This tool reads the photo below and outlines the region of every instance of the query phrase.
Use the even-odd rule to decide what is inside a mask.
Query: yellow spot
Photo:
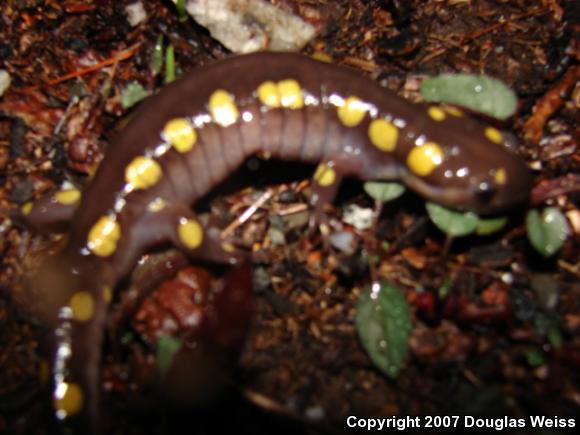
[[[311,55],[312,60],[313,59],[321,62],[328,63],[332,63],[333,61],[331,56],[326,53],[322,52],[316,52]]]
[[[503,139],[502,135],[500,131],[493,127],[487,127],[485,130],[485,136],[492,142],[496,144],[501,144],[503,140]]]
[[[292,79],[288,79],[279,82],[277,86],[278,86],[278,91],[280,95],[280,102],[282,107],[293,109],[298,109],[303,107],[304,103],[301,87],[297,81]]]
[[[94,311],[94,301],[92,296],[89,292],[83,291],[79,291],[72,296],[69,302],[69,305],[72,311],[74,319],[80,322],[84,322],[89,320],[93,317]]]
[[[275,108],[282,107],[293,109],[303,108],[304,102],[301,88],[297,81],[292,79],[287,79],[276,83],[269,81],[264,82],[258,87],[257,92],[259,100],[264,104],[269,107]]]
[[[113,294],[112,290],[110,286],[104,286],[102,290],[103,294],[102,292],[103,301],[108,304],[109,303],[112,301]]]
[[[186,118],[177,118],[168,122],[163,129],[163,138],[177,150],[178,152],[183,153],[190,151],[196,142],[197,138],[196,132],[192,124]]]
[[[114,216],[102,216],[90,230],[88,236],[88,248],[96,255],[102,257],[106,257],[112,254],[116,249],[117,243],[121,235],[120,225],[119,225]]]
[[[332,168],[326,164],[322,163],[317,167],[314,175],[314,179],[319,185],[324,186],[328,186],[333,184],[336,178],[336,173],[333,168]]]
[[[364,102],[354,96],[350,96],[345,100],[343,105],[338,107],[338,116],[341,121],[345,126],[349,127],[353,127],[358,125],[363,119],[366,113],[366,106]]]
[[[433,142],[427,142],[423,145],[414,147],[409,154],[407,158],[407,165],[412,171],[418,175],[423,176],[429,175],[436,167],[442,163],[443,159],[443,152],[439,145]]]
[[[498,169],[497,169],[494,175],[494,180],[496,184],[501,185],[505,185],[507,181],[507,174],[505,169],[504,168],[500,168]]]
[[[201,225],[197,221],[190,219],[182,218],[179,223],[178,230],[178,234],[179,238],[184,245],[189,249],[194,249],[200,246],[202,242],[203,238],[203,231]]]
[[[29,215],[32,210],[34,203],[32,202],[27,202],[21,207],[21,211],[24,216]]]
[[[235,247],[232,243],[226,242],[225,242],[222,244],[222,248],[225,252],[229,253],[233,253],[235,251]]]
[[[266,81],[259,86],[257,90],[258,97],[261,102],[267,106],[274,108],[280,107],[280,94],[277,86],[274,82],[270,81]]]
[[[81,194],[78,189],[64,189],[56,192],[54,197],[55,201],[61,204],[66,205],[70,205],[75,203],[79,201]]]
[[[444,106],[443,109],[445,112],[451,115],[456,117],[460,117],[464,116],[464,114],[461,110],[456,107],[452,106]]]
[[[219,125],[226,127],[236,122],[239,116],[239,112],[233,98],[229,93],[222,89],[218,89],[210,96],[209,103],[209,109],[213,119]]]
[[[125,170],[125,178],[127,183],[135,189],[145,189],[155,185],[162,175],[162,171],[160,166],[156,161],[149,157],[139,156],[134,158]]]
[[[428,109],[428,114],[433,120],[438,121],[442,121],[446,118],[445,112],[442,108],[434,106],[433,106]]]
[[[167,205],[166,201],[159,197],[157,197],[149,203],[147,207],[148,211],[153,212],[158,212],[164,209]]]
[[[54,397],[54,406],[60,419],[63,419],[76,414],[82,409],[84,400],[82,389],[78,384],[73,383],[62,382],[56,386]]]
[[[371,142],[379,149],[386,152],[391,152],[396,148],[398,137],[398,129],[393,124],[386,120],[382,119],[371,121],[368,132]]]

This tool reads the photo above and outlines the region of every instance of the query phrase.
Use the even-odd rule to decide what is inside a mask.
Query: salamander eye
[[[484,204],[489,203],[493,198],[497,192],[497,186],[492,180],[486,179],[484,180],[480,180],[474,184],[474,194],[478,202]]]

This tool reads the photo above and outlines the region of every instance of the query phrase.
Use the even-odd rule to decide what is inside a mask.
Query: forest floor
[[[170,273],[106,344],[101,370],[103,421],[108,433],[129,434],[186,433],[339,433],[348,431],[347,416],[372,417],[457,415],[524,418],[535,415],[577,419],[580,414],[580,215],[578,207],[580,73],[578,5],[573,1],[544,0],[501,2],[489,0],[445,1],[285,1],[282,6],[312,22],[318,34],[304,49],[305,54],[326,53],[335,63],[350,66],[409,100],[420,101],[419,83],[427,76],[445,72],[483,73],[504,80],[518,95],[518,111],[506,121],[491,121],[518,137],[517,151],[533,170],[537,205],[554,205],[570,220],[572,233],[558,253],[547,259],[534,251],[526,237],[525,210],[514,211],[507,228],[493,236],[460,238],[449,244],[445,235],[428,220],[423,199],[409,192],[382,211],[375,229],[359,230],[343,222],[344,211],[352,205],[373,210],[375,204],[357,181],[348,181],[334,205],[328,209],[329,218],[350,234],[353,249],[340,249],[328,243],[323,234],[307,231],[310,167],[253,160],[236,176],[204,202],[205,212],[226,224],[266,194],[269,198],[247,222],[233,229],[237,241],[253,249],[256,313],[239,359],[228,377],[224,394],[195,408],[167,400],[154,381],[159,355],[159,326],[169,319],[174,328],[165,332],[179,336],[179,306],[190,294],[182,286],[205,277],[208,271],[185,267],[175,279],[171,276],[185,261],[173,252],[157,253],[156,262],[173,261]],[[127,21],[126,1],[63,2],[4,0],[0,20],[0,68],[9,71],[12,84],[0,99],[0,206],[19,206],[68,181],[80,186],[88,185],[92,168],[102,157],[109,141],[132,113],[122,105],[122,91],[135,80],[151,93],[163,87],[163,75],[150,68],[161,35],[165,46],[173,46],[177,75],[228,56],[228,51],[192,20],[182,21],[170,1],[145,2],[147,21],[133,28]],[[4,220],[0,227],[0,433],[45,434],[54,429],[46,363],[39,348],[40,327],[27,317],[29,299],[22,287],[23,275],[59,246],[63,236],[36,234]],[[411,309],[412,327],[406,363],[395,380],[384,375],[372,362],[359,341],[355,323],[357,300],[375,277],[397,284]],[[111,306],[112,318],[124,309],[125,297],[141,278],[135,276],[117,289]]]

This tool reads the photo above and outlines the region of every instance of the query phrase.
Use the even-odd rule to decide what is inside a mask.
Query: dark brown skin
[[[486,137],[485,127],[468,118],[447,113],[439,121],[428,115],[429,106],[411,104],[352,70],[323,63],[295,54],[258,53],[228,59],[192,72],[143,103],[128,126],[111,144],[94,180],[86,190],[73,216],[68,244],[61,254],[47,263],[33,283],[45,306],[39,316],[46,326],[58,334],[51,341],[55,395],[60,384],[76,383],[84,396],[81,406],[66,418],[84,429],[98,431],[98,370],[106,308],[103,298],[104,288],[113,289],[119,280],[127,275],[140,255],[151,246],[164,242],[171,242],[192,257],[232,263],[239,254],[223,251],[218,229],[203,229],[203,242],[193,249],[185,243],[175,229],[183,219],[196,220],[189,207],[233,171],[248,157],[260,151],[281,159],[325,164],[333,170],[332,180],[316,178],[313,184],[315,215],[319,219],[323,203],[331,202],[343,176],[353,176],[362,180],[399,179],[428,200],[459,209],[493,214],[527,201],[531,184],[530,172],[522,161]],[[152,186],[121,195],[127,183],[125,171],[135,157],[150,153],[164,141],[160,135],[169,120],[184,117],[192,122],[198,138],[190,151],[181,153],[172,148],[155,158],[162,171],[161,179]],[[280,82],[291,78],[299,84],[305,105],[298,108],[269,108],[257,98],[257,88],[266,81]],[[113,216],[122,231],[113,252],[105,256],[94,254],[87,246],[90,231],[101,216]],[[241,114],[233,124],[223,127],[208,115],[208,102],[216,89],[226,90]],[[369,128],[373,120],[386,120],[397,127],[396,147],[391,151],[380,150],[369,138]],[[436,143],[441,153],[439,161],[423,175],[412,169],[425,168],[423,162],[410,169],[408,159],[411,151],[426,143]],[[346,126],[337,114],[343,98],[355,96],[370,107],[355,126]],[[94,308],[90,320],[76,321],[67,310],[72,295],[81,289],[93,296]],[[55,205],[56,209],[33,207],[26,220],[64,221],[76,207]],[[156,197],[166,202],[163,210],[152,212],[147,208]],[[71,355],[66,358],[54,356],[70,345]],[[115,208],[119,195],[125,199],[124,206]]]

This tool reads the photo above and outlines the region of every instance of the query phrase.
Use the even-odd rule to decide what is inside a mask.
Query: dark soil
[[[179,313],[197,291],[208,292],[214,284],[205,270],[188,270],[172,281],[184,258],[174,260],[176,267],[160,272],[167,281],[146,295],[140,310],[127,311],[132,288],[139,285],[138,275],[117,290],[111,313],[114,332],[106,344],[102,371],[104,423],[108,433],[130,434],[185,433],[323,433],[347,431],[346,416],[460,415],[525,418],[531,415],[573,418],[580,416],[580,213],[578,209],[580,170],[578,109],[580,105],[579,6],[574,0],[359,1],[287,0],[279,3],[313,23],[320,33],[303,51],[327,53],[337,63],[351,66],[408,99],[421,100],[418,85],[424,77],[443,72],[484,73],[504,80],[520,98],[516,115],[496,125],[520,138],[517,150],[535,172],[534,205],[553,204],[569,218],[573,233],[555,256],[547,260],[534,252],[526,238],[525,209],[513,214],[508,228],[494,236],[466,238],[449,243],[427,218],[422,199],[408,193],[382,211],[376,229],[363,231],[347,226],[356,248],[346,253],[331,246],[323,234],[307,231],[310,168],[277,162],[251,162],[209,198],[200,208],[227,225],[265,193],[272,196],[247,222],[231,230],[236,241],[254,250],[255,318],[241,355],[225,381],[216,379],[223,393],[209,392],[200,406],[166,399],[172,393],[156,387],[155,370],[159,333],[180,334]],[[132,113],[121,106],[121,91],[134,80],[152,92],[163,87],[163,74],[153,74],[150,67],[158,37],[174,47],[178,74],[227,56],[229,52],[192,21],[182,22],[170,1],[144,2],[149,19],[138,27],[129,26],[124,10],[128,0],[83,2],[1,0],[0,19],[0,68],[10,72],[13,84],[0,99],[0,207],[19,206],[68,181],[84,186],[110,139]],[[55,428],[50,404],[47,366],[39,349],[40,327],[27,319],[27,296],[22,291],[23,276],[60,245],[62,235],[40,235],[0,220],[0,433],[50,434]],[[373,364],[359,342],[354,321],[357,298],[375,277],[398,284],[412,309],[413,324],[408,361],[397,380],[386,377]],[[375,206],[357,181],[345,184],[338,201],[327,210],[331,221],[340,222],[348,205]],[[188,274],[202,281],[201,290],[183,288],[183,275]],[[163,319],[175,320],[173,329],[162,330]]]

